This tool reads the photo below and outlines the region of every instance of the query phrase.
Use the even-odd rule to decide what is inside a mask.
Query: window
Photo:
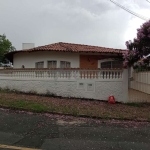
[[[50,68],[57,68],[57,61],[48,61],[47,63],[47,67]]]
[[[105,68],[109,69],[107,68],[122,68],[123,65],[121,61],[108,61],[104,62],[101,62],[101,68],[105,69]]]
[[[112,61],[112,68],[122,68],[123,67],[123,63],[120,61]]]
[[[101,64],[101,68],[111,68],[111,61],[106,61],[108,62],[102,62]]]
[[[66,61],[60,61],[60,68],[70,68],[71,67],[71,63]]]
[[[35,65],[36,68],[44,68],[44,61],[40,61],[42,62],[36,62]]]

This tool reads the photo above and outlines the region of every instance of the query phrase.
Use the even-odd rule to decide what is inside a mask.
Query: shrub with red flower
[[[149,54],[150,54],[150,20],[146,22],[138,29],[137,30],[137,36],[133,41],[129,40],[130,41],[126,41],[126,45],[128,50],[123,56],[124,62],[124,67],[130,66],[134,66],[132,65],[137,62],[141,59],[142,59],[145,54],[145,56]],[[144,65],[148,65],[147,61],[144,61]]]

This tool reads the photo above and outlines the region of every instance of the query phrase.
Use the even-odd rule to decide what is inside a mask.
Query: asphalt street
[[[17,147],[24,147],[32,149],[33,148],[39,149],[54,150],[150,150],[150,123],[127,122],[109,121],[103,121],[91,119],[60,116],[56,115],[27,113],[26,112],[14,111],[0,109],[0,149],[20,149]],[[8,146],[6,148],[2,145]]]

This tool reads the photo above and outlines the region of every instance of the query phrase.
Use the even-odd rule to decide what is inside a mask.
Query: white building
[[[6,56],[9,60],[13,62],[14,69],[15,68],[22,68],[23,65],[26,68],[79,68],[86,69],[111,68],[122,68],[122,63],[117,60],[118,58],[122,58],[122,53],[126,50],[108,48],[95,46],[84,45],[78,44],[65,43],[59,42],[61,43],[56,43],[48,45],[33,48],[33,45],[34,44],[27,44],[27,46],[26,47],[24,43],[22,48],[28,48],[31,46],[32,48],[28,49],[24,49],[20,51],[14,51],[7,54],[6,55]]]

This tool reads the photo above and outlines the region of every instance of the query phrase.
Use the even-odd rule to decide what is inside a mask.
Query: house
[[[18,51],[14,51],[6,54],[6,57],[13,63],[14,69],[4,69],[0,70],[0,88],[6,89],[5,88],[18,91],[42,94],[49,94],[66,97],[85,98],[90,99],[105,100],[107,101],[109,96],[112,95],[115,97],[116,101],[124,102],[128,102],[128,69],[123,69],[122,56],[125,50],[86,45],[79,44],[65,43],[60,42],[52,44],[38,47],[31,47],[23,45],[25,49]]]
[[[0,88],[20,91],[22,92],[26,92],[42,94],[50,94],[58,96],[68,97],[83,98],[101,100],[106,100],[107,102],[109,96],[112,95],[115,97],[116,101],[123,102],[134,102],[140,99],[144,100],[149,101],[150,89],[150,72],[134,72],[130,69],[126,68],[123,68],[122,55],[127,50],[109,48],[79,44],[77,44],[58,42],[60,43],[56,43],[44,46],[34,47],[34,44],[23,44],[23,50],[18,51],[14,51],[6,54],[6,56],[13,64],[13,69],[10,68],[6,69],[0,69]],[[140,95],[145,95],[143,96],[147,98],[140,98]],[[128,80],[128,78],[132,79],[132,76],[134,80]],[[137,91],[144,92],[139,94]]]
[[[50,45],[41,46],[33,48],[20,50],[18,51],[14,51],[6,54],[6,56],[13,64],[14,68],[66,68],[77,68],[86,69],[111,68],[122,68],[122,63],[120,60],[122,57],[122,53],[126,52],[125,51],[125,50],[109,48],[79,44],[77,44],[58,42],[60,43],[48,44]]]

